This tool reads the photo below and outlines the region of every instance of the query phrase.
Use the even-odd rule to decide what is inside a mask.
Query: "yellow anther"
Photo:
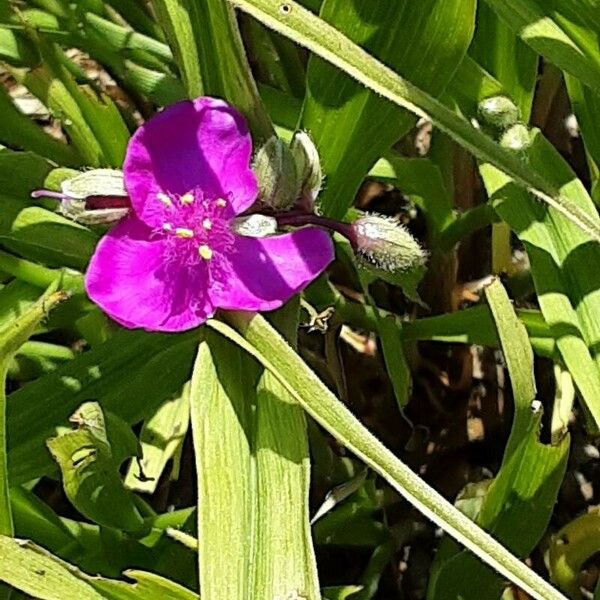
[[[211,259],[213,255],[213,251],[212,250],[208,245],[204,244],[198,247],[198,252],[201,258],[207,261]]]
[[[162,192],[159,192],[156,197],[164,205],[168,207],[172,206],[172,203],[170,197],[166,194]]]
[[[182,238],[188,239],[194,237],[194,234],[193,230],[186,228],[176,228],[175,231],[176,236]]]
[[[212,222],[209,218],[205,218],[202,222],[202,227],[206,230],[208,231],[212,229]]]
[[[195,199],[193,194],[191,192],[187,192],[189,193],[183,194],[180,198],[180,202],[185,205],[188,205],[194,202]]]
[[[227,205],[227,201],[224,199],[220,198],[216,200],[216,203],[217,207],[222,208],[226,207]]]

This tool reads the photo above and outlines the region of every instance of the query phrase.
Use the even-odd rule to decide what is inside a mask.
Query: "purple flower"
[[[253,204],[257,195],[257,183],[250,166],[252,144],[245,122],[238,112],[221,100],[203,97],[168,107],[137,130],[130,142],[124,165],[125,186],[130,197],[133,212],[115,227],[100,241],[87,271],[86,286],[90,298],[116,321],[129,328],[141,327],[153,331],[183,331],[199,325],[212,316],[217,308],[237,310],[262,311],[278,308],[322,272],[333,258],[333,246],[328,233],[313,227],[264,238],[243,237],[232,229],[233,220]]]

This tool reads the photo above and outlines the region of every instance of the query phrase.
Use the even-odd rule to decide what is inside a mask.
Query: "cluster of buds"
[[[351,224],[338,222],[315,214],[315,202],[322,185],[322,173],[318,152],[307,132],[296,131],[289,146],[285,142],[274,136],[258,151],[254,163],[254,170],[259,183],[259,199],[262,205],[274,211],[276,226],[296,227],[306,225],[318,226],[337,232],[348,239],[361,266],[387,272],[404,271],[423,265],[426,259],[426,253],[411,234],[397,219],[373,214],[365,214]],[[244,228],[237,231],[248,235],[245,230],[269,232],[274,224],[261,215],[261,220],[252,215],[240,220]]]
[[[530,136],[528,127],[520,122],[520,113],[518,108],[512,100],[505,96],[494,96],[481,101],[478,106],[478,119],[484,130],[499,141],[500,145],[509,150],[516,152],[523,152],[530,146]]]
[[[407,229],[394,218],[366,213],[350,224],[317,215],[315,203],[322,184],[322,174],[318,152],[307,133],[300,131],[295,133],[289,145],[274,136],[256,153],[254,168],[259,188],[258,203],[249,214],[241,215],[234,219],[232,227],[237,234],[249,237],[265,237],[277,234],[281,228],[295,228],[307,226],[320,227],[340,234],[348,239],[359,264],[364,267],[388,272],[405,271],[424,264],[427,254]],[[123,172],[112,169],[94,169],[82,173],[56,169],[55,178],[60,180],[60,191],[38,190],[31,194],[35,197],[48,197],[60,200],[58,212],[75,221],[90,225],[115,223],[130,212],[130,204],[123,182]]]

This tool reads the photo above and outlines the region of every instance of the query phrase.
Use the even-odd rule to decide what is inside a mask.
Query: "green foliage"
[[[393,2],[358,0],[84,0],[0,0],[0,468],[0,597],[208,600],[328,600],[414,597],[411,581],[417,579],[429,600],[506,597],[508,581],[538,600],[565,600],[533,560],[534,570],[522,561],[547,547],[549,579],[572,598],[580,597],[581,571],[598,550],[598,513],[566,512],[559,489],[565,478],[570,441],[567,422],[587,444],[600,429],[600,219],[600,97],[600,0],[400,0]],[[80,224],[58,213],[56,199],[30,197],[34,189],[60,190],[60,181],[90,167],[122,168],[129,139],[139,124],[167,105],[201,95],[223,97],[247,118],[256,153],[276,133],[285,149],[299,127],[316,143],[324,179],[317,203],[321,218],[336,218],[336,263],[304,291],[300,312],[298,298],[270,316],[220,312],[201,329],[177,335],[127,330],[110,321],[85,295],[86,266],[109,226]],[[338,233],[366,212],[380,212],[391,229],[400,220],[426,249],[427,263],[393,273],[359,268],[356,248]],[[495,431],[484,431],[486,480],[480,482],[452,445],[452,431],[469,425],[477,402],[481,414],[492,409],[496,393],[512,426],[506,440]],[[462,468],[459,484],[436,478],[437,458],[450,475]],[[433,529],[419,520],[418,512],[448,534],[432,548]],[[468,419],[460,421],[462,396],[468,397]],[[551,520],[558,497],[561,519]]]
[[[244,597],[286,597],[294,592],[318,595],[318,584],[310,536],[306,502],[309,479],[308,449],[305,418],[294,399],[271,373],[262,371],[254,360],[234,345],[212,332],[208,332],[199,350],[191,386],[192,424],[198,465],[198,490],[202,499],[198,507],[199,567],[203,598]],[[292,303],[277,319],[285,322],[290,336],[295,333],[293,314],[298,308]],[[211,552],[212,548],[223,543],[231,549],[226,555]],[[256,556],[256,562],[251,566],[247,559],[248,552]]]
[[[569,446],[569,438],[564,438],[555,446],[546,446],[539,441],[539,433],[542,415],[539,409],[532,408],[536,393],[533,375],[533,355],[524,326],[519,321],[502,286],[496,281],[486,289],[486,296],[496,323],[504,355],[510,372],[515,402],[515,411],[512,427],[501,466],[496,476],[477,500],[477,507],[473,515],[477,523],[491,532],[517,555],[526,556],[540,539],[548,524],[565,470]],[[428,596],[433,599],[469,598],[476,599],[486,595],[496,597],[501,595],[504,583],[494,572],[480,564],[474,556],[462,551],[453,543],[442,544],[436,560],[437,567],[432,574]],[[467,581],[464,576],[466,572],[472,575]],[[482,487],[480,482],[472,487]]]
[[[339,217],[345,213],[365,175],[378,157],[414,125],[414,117],[363,87],[333,65],[313,56],[309,61],[307,77],[307,91],[300,124],[311,132],[323,158],[323,168],[329,182],[321,201],[327,214]],[[472,35],[475,1],[429,0],[416,4],[409,0],[390,3],[352,2],[350,6],[343,0],[324,0],[320,16],[387,65],[397,70],[407,79],[435,95],[442,91],[466,52]]]
[[[142,516],[136,508],[132,496],[124,487],[119,474],[120,461],[114,450],[112,440],[109,441],[103,412],[97,403],[88,402],[81,405],[70,418],[70,422],[75,424],[77,429],[47,440],[47,445],[54,459],[60,467],[65,493],[73,505],[82,515],[99,524],[129,532],[139,532],[144,525]]]

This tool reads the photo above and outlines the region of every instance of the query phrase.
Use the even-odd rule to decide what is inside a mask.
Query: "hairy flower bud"
[[[254,161],[254,171],[258,180],[260,201],[265,205],[276,210],[286,210],[291,208],[297,199],[300,189],[294,157],[287,144],[273,135],[258,152]]]
[[[515,124],[504,132],[500,139],[500,145],[509,150],[516,152],[522,152],[528,149],[531,143],[528,127],[522,124]]]
[[[515,124],[519,118],[519,109],[510,98],[503,96],[494,96],[481,101],[478,106],[478,115],[482,125],[493,129],[502,131]]]
[[[318,152],[313,142],[307,133],[303,131],[296,131],[290,144],[290,149],[293,155],[295,161],[298,177],[300,184],[300,194],[303,198],[307,198],[312,204],[315,201],[321,188],[322,182],[322,174]]]
[[[351,226],[352,232],[351,241],[357,258],[366,266],[370,266],[380,270],[389,272],[404,271],[423,265],[427,257],[426,253],[407,229],[394,218],[372,214],[368,214],[356,220]]]

